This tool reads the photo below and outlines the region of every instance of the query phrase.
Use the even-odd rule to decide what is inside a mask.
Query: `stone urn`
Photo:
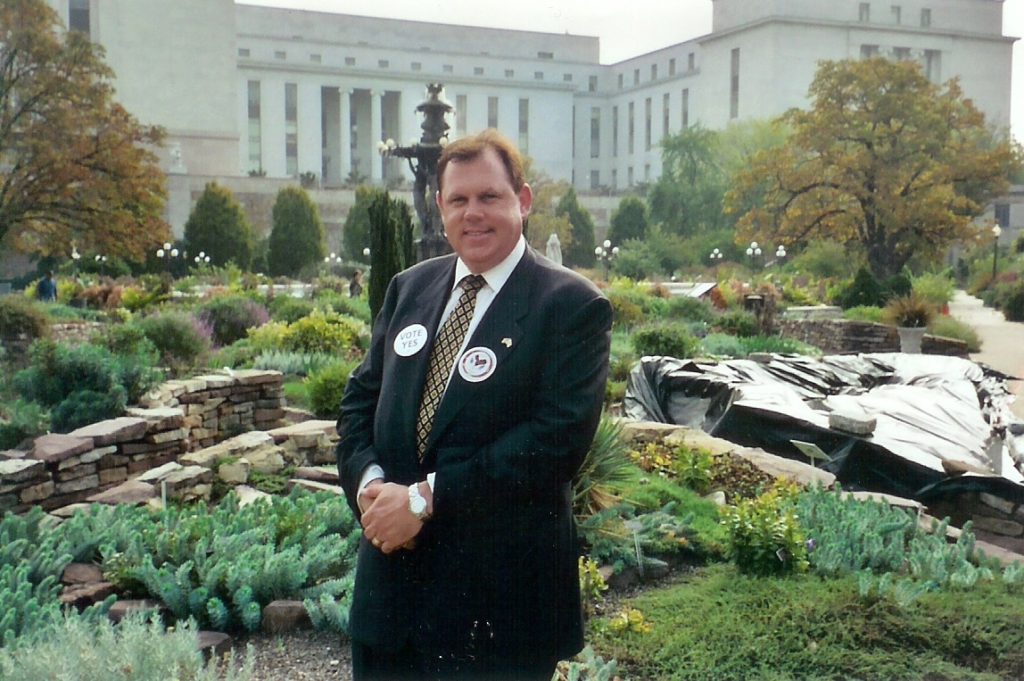
[[[900,350],[904,353],[911,353],[920,354],[921,350],[923,337],[926,332],[926,327],[903,327],[901,326],[897,328],[900,341]]]

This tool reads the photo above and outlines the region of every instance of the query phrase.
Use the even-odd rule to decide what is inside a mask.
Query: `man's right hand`
[[[361,513],[366,513],[379,494],[383,486],[383,480],[377,479],[372,481],[363,489],[359,493],[357,497],[357,504]]]

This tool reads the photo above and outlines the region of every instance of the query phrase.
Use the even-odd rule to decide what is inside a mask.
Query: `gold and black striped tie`
[[[457,285],[464,291],[448,319],[443,324],[435,342],[431,355],[421,400],[417,421],[417,447],[418,457],[422,460],[438,406],[445,391],[453,363],[462,344],[475,310],[476,295],[486,282],[481,275],[467,275]]]

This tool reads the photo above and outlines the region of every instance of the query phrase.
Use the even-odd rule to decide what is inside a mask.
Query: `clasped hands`
[[[414,516],[409,508],[409,491],[407,486],[375,480],[368,485],[359,495],[358,504],[362,513],[361,522],[365,536],[377,548],[387,555],[401,548],[411,549],[414,544],[414,539],[423,527],[423,522]]]

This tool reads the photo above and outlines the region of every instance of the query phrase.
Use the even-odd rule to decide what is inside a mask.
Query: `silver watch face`
[[[426,500],[421,496],[412,496],[410,499],[410,509],[413,514],[419,516],[425,512],[427,507]]]

